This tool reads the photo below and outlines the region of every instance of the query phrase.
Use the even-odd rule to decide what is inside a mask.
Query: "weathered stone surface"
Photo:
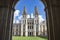
[[[17,1],[18,0],[0,0],[0,40],[10,40],[11,38],[10,34],[11,30],[12,24],[13,12],[11,12],[15,10],[11,9],[15,7],[14,6]]]
[[[48,29],[48,39],[51,40],[60,40],[59,36],[60,38],[60,31],[59,33],[60,29],[60,15],[59,17],[60,11],[59,12],[60,8],[60,0],[42,0],[45,5],[46,9],[45,9],[47,17],[47,21]]]

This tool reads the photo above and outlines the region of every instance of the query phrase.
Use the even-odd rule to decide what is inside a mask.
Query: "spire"
[[[38,11],[36,6],[35,5],[34,11],[34,15],[38,15]]]
[[[25,5],[23,11],[22,15],[26,15],[26,7]]]
[[[31,19],[31,15],[30,13],[30,17]]]

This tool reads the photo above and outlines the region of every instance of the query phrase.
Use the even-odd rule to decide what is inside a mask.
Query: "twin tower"
[[[25,5],[22,13],[23,18],[24,16],[25,18],[27,14],[26,7]],[[38,17],[38,11],[36,5],[34,8],[34,16],[37,17]]]
[[[26,7],[24,5],[24,9],[22,14],[21,23],[21,33],[20,31],[22,37],[23,36],[36,36],[40,35],[40,29],[39,20],[37,7],[35,5],[34,14],[34,18],[27,18],[27,16]]]

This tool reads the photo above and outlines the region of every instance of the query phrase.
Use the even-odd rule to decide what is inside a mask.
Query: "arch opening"
[[[21,4],[20,2],[17,3],[15,8],[16,9],[14,13],[14,21],[13,22],[12,34],[13,36],[42,36],[45,37],[45,36],[47,37],[48,35],[47,35],[46,15],[45,15],[45,12],[44,9],[46,5],[43,5],[43,3],[41,2],[41,0],[39,2],[41,2],[41,3],[43,6],[41,7],[41,10],[40,10],[40,6],[38,6],[38,4],[35,5],[34,6],[37,6],[38,9],[38,13],[42,13],[42,14],[39,14],[39,16],[38,17],[40,17],[40,19],[39,20],[36,20],[36,18],[38,19],[36,14],[36,16],[35,15],[33,15],[34,12],[32,11],[35,10],[35,13],[36,13],[36,11],[33,6],[33,8],[31,6],[29,7],[29,5],[27,5],[27,6],[25,4],[23,5],[18,6],[19,5],[19,3]],[[34,28],[34,30],[36,29],[36,32],[35,32],[34,31],[32,32],[32,31],[27,32],[27,30],[32,30]],[[26,10],[26,13],[28,13],[28,15],[27,16],[28,18],[26,18],[25,14],[22,14],[22,13],[25,13]],[[26,9],[24,9],[25,7],[24,6],[26,6],[27,10]],[[40,24],[37,24],[37,22],[40,22]],[[33,5],[33,4],[30,4],[30,5]],[[35,26],[35,23],[36,23],[36,26]],[[27,26],[27,25],[30,25],[30,26]],[[37,27],[39,26],[40,28]],[[23,30],[24,32],[21,31]],[[23,17],[21,15],[23,15]],[[36,27],[35,29],[34,27]],[[38,33],[37,31],[39,31]],[[27,4],[27,2],[26,3]],[[17,7],[17,9],[16,8]],[[22,7],[20,8],[20,7]],[[43,7],[43,9],[42,8]],[[41,11],[42,10],[42,12]],[[22,12],[22,11],[24,11]],[[31,11],[29,12],[29,11]],[[32,12],[30,13],[30,12]],[[41,17],[43,17],[41,18]],[[35,19],[33,20],[33,19]],[[22,21],[24,21],[22,22]],[[35,21],[33,22],[33,21]],[[36,21],[38,21],[36,22]],[[25,22],[23,23],[23,22]],[[24,24],[24,23],[26,23]],[[38,29],[40,29],[38,30]],[[37,33],[35,34],[35,33]],[[21,0],[20,0],[21,1]],[[45,3],[44,3],[45,4]],[[17,4],[18,4],[18,5]],[[24,8],[23,7],[24,7]],[[32,8],[32,9],[31,9]],[[33,16],[32,15],[33,15]],[[43,15],[43,16],[42,15]],[[31,17],[32,16],[32,17]],[[35,17],[34,16],[35,16]],[[15,20],[16,19],[16,20]],[[34,26],[34,27],[33,27]],[[28,35],[27,35],[28,34]]]

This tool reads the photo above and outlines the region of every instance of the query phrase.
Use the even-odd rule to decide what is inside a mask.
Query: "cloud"
[[[27,15],[27,18],[30,18],[30,15]]]
[[[17,16],[19,16],[20,11],[18,10],[17,9],[14,13],[14,18]]]
[[[14,23],[18,22],[16,23],[20,22],[16,19],[17,15],[18,17],[20,12],[19,10],[15,10],[14,15],[13,23]]]
[[[19,23],[19,20],[13,20],[13,23]]]
[[[29,18],[31,17],[30,16],[32,17],[30,18],[35,18],[34,17],[32,12],[31,15],[28,15],[27,14],[27,18]]]
[[[40,23],[46,19],[43,19],[42,15],[39,15],[39,21]]]
[[[18,15],[18,19],[21,20],[22,16],[21,14],[19,17]]]
[[[22,15],[19,16],[20,11],[18,10],[17,9],[14,13],[14,18],[13,23],[19,23],[19,19],[20,21],[22,17]],[[42,15],[39,15],[39,23],[40,23],[46,19],[43,19]],[[31,13],[31,18],[34,18],[33,13]],[[30,18],[30,15],[27,15],[27,18]],[[18,16],[18,19],[15,18]]]
[[[19,23],[19,20],[16,20],[16,23]]]
[[[31,13],[31,18],[34,18],[33,13]]]

